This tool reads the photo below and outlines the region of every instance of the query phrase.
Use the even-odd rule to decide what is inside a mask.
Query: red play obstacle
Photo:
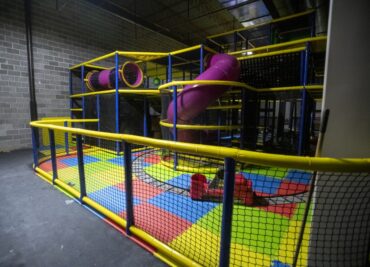
[[[190,195],[193,200],[208,200],[221,201],[224,191],[222,187],[213,188],[208,184],[205,176],[197,173],[192,175],[191,178]],[[252,181],[246,179],[240,174],[236,174],[235,178],[234,195],[234,199],[238,200],[242,204],[250,206],[255,204],[256,200],[256,197],[252,189]]]

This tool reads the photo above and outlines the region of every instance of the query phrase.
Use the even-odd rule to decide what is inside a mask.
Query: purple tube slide
[[[121,66],[119,66],[119,70],[118,81],[119,88],[126,87],[135,88],[141,85],[143,81],[143,73],[139,65],[134,62],[128,61]],[[91,91],[95,91],[111,89],[115,88],[115,73],[116,71],[114,67],[113,69],[109,69],[100,71],[92,71],[87,74],[86,77],[87,80],[86,83],[87,88]]]
[[[189,85],[184,87],[184,89],[177,97],[177,124],[190,124],[190,121],[201,113],[210,105],[220,97],[228,88],[228,86],[202,85]],[[214,80],[237,81],[239,80],[240,70],[240,66],[238,61],[235,57],[225,54],[215,54],[217,55],[212,55],[208,62],[208,68],[195,79],[198,80]],[[178,131],[178,141],[183,141],[188,142],[192,141],[191,132],[195,133],[196,131],[191,131]],[[173,108],[173,100],[169,105],[167,111],[167,121],[171,123],[173,122],[174,113]]]

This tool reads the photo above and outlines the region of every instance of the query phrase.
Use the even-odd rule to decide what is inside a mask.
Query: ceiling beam
[[[259,19],[270,16],[270,14],[269,13],[259,16],[249,19],[240,21],[240,23],[251,22],[251,21]]]
[[[174,34],[167,28],[161,26],[157,24],[154,24],[140,17],[113,3],[109,1],[103,0],[84,0],[107,12],[113,15],[130,23],[135,24],[148,30],[162,35],[175,41],[187,46],[192,45],[183,38]]]
[[[255,2],[257,2],[260,0],[250,0],[248,1],[239,3],[225,8],[226,9],[230,11],[231,10],[239,8],[244,6],[247,5],[251,4]]]
[[[280,16],[273,2],[273,0],[263,0],[263,2],[265,5],[270,14],[273,19],[279,18]]]

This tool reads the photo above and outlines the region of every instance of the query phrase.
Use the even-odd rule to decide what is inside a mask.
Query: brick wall
[[[68,116],[68,67],[94,57],[117,50],[156,51],[167,51],[182,48],[182,44],[124,21],[81,0],[69,1],[59,1],[59,7],[55,0],[39,0],[33,2],[32,22],[33,26],[33,44],[36,96],[39,117]],[[28,124],[30,119],[29,110],[29,103],[27,61],[23,0],[1,0],[0,5],[0,151],[7,151],[31,146],[31,136]]]

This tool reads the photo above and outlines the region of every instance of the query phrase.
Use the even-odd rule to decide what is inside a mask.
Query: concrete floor
[[[32,156],[31,150],[20,150],[8,153],[0,153],[0,266],[105,266],[167,266],[146,251],[128,239],[87,210],[75,202],[70,201],[68,197],[36,176],[31,168]]]

